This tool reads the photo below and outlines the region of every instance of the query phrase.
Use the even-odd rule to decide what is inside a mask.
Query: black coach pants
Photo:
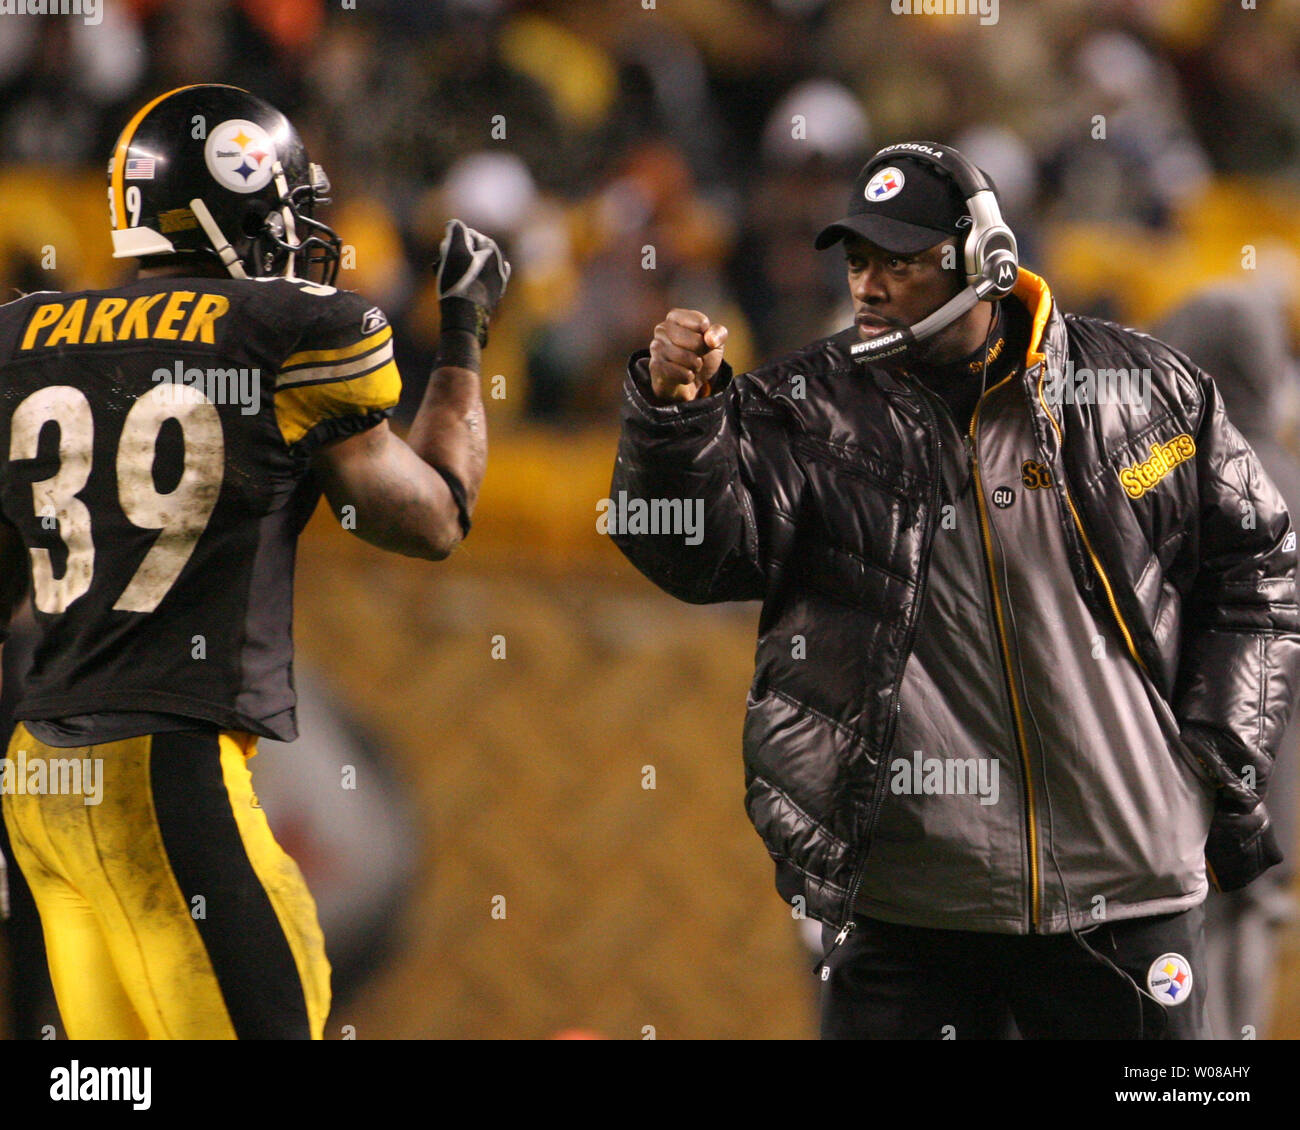
[[[1202,906],[1184,912],[1105,924],[1080,933],[1090,947],[1127,974],[1127,979],[1068,935],[1012,935],[929,929],[891,924],[858,915],[856,927],[823,968],[821,1034],[823,1039],[1006,1039],[1019,1034],[1027,1039],[1211,1039],[1205,1016],[1205,950]],[[1163,999],[1179,998],[1166,1006],[1147,994],[1149,984]],[[836,931],[823,927],[823,936],[828,946]],[[1167,955],[1183,958],[1183,966]]]

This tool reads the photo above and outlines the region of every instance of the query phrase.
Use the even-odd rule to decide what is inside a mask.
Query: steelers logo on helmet
[[[889,199],[897,195],[902,189],[905,183],[905,177],[901,170],[896,167],[891,166],[880,170],[873,175],[865,187],[864,196],[868,201],[879,202]]]
[[[1177,1006],[1185,1002],[1191,994],[1193,979],[1192,969],[1186,958],[1177,953],[1170,952],[1160,956],[1152,964],[1147,975],[1147,986],[1152,995],[1167,1007]]]
[[[269,183],[277,157],[275,144],[267,131],[256,123],[243,119],[232,119],[219,125],[209,133],[205,148],[205,158],[208,170],[222,186],[241,193],[250,193],[258,191]]]

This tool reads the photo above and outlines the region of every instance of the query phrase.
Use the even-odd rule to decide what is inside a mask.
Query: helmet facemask
[[[341,238],[327,225],[312,216],[316,206],[330,203],[330,183],[321,166],[311,163],[310,182],[288,189],[281,169],[277,167],[273,180],[281,190],[278,207],[266,209],[259,224],[256,209],[251,208],[245,219],[245,232],[251,242],[244,258],[255,275],[282,275],[333,286],[338,273],[342,244]]]

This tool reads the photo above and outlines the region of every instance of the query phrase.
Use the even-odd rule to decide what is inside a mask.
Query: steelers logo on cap
[[[1147,986],[1152,995],[1167,1007],[1179,1006],[1190,996],[1193,983],[1193,974],[1189,963],[1181,954],[1171,952],[1158,957],[1152,964],[1147,975]]]
[[[209,133],[205,149],[205,160],[210,173],[223,186],[239,193],[252,193],[262,188],[270,181],[276,158],[275,145],[266,130],[249,120],[234,119],[222,123]]]
[[[880,202],[891,198],[901,191],[905,183],[904,173],[896,167],[889,166],[876,172],[867,184],[864,191],[865,198],[871,202]]]

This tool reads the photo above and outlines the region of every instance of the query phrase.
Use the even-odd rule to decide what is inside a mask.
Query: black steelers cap
[[[814,246],[821,251],[850,234],[862,236],[887,251],[903,254],[913,254],[934,246],[947,238],[963,236],[971,224],[965,198],[949,175],[931,162],[901,155],[883,163],[869,164],[859,173],[853,185],[846,217],[824,228],[817,236]]]

